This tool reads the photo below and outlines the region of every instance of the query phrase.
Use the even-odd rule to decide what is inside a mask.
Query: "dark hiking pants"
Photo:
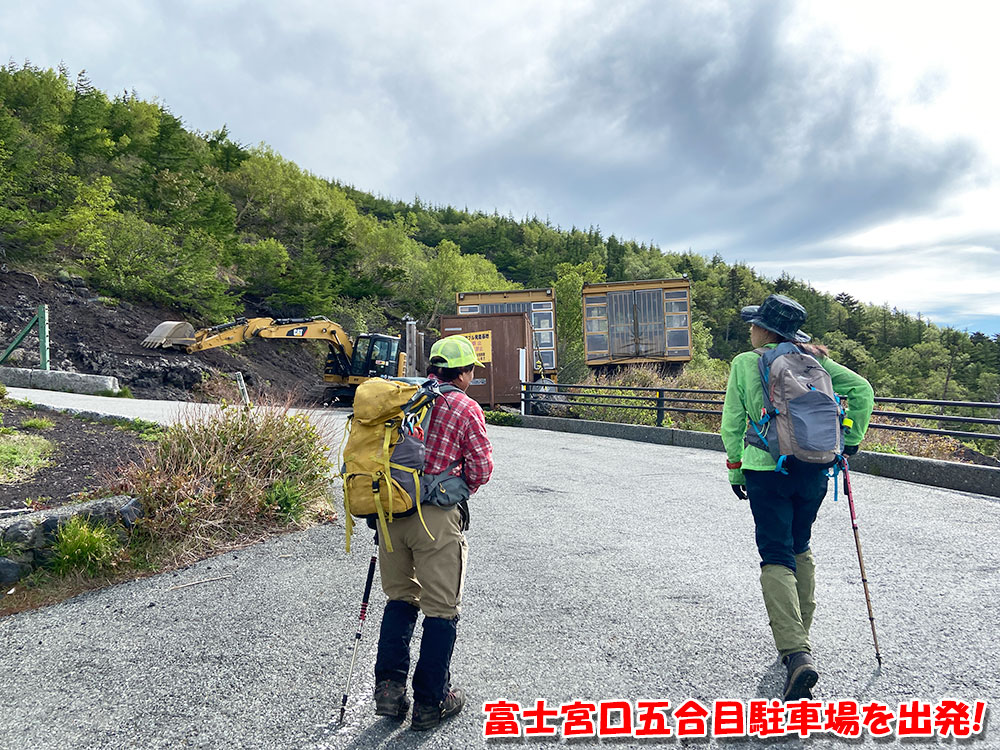
[[[828,480],[825,468],[789,459],[786,463],[788,475],[773,471],[760,471],[744,470],[747,492],[755,524],[756,542],[761,559],[761,565],[781,565],[796,571],[795,556],[803,553],[810,549],[811,528],[827,490]]]

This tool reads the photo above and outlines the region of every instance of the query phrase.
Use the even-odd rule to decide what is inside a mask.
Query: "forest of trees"
[[[93,288],[122,299],[146,300],[179,308],[199,323],[217,323],[247,310],[274,315],[328,315],[351,329],[394,329],[406,314],[433,329],[440,315],[453,312],[455,291],[554,286],[557,292],[561,374],[567,382],[584,378],[579,293],[584,282],[687,276],[691,281],[698,366],[725,367],[717,363],[750,346],[738,309],[777,291],[793,296],[809,310],[808,331],[830,348],[833,356],[869,378],[880,395],[1000,401],[1000,336],[940,327],[905,311],[862,303],[846,293],[831,296],[789,276],[768,280],[747,266],[691,252],[665,252],[655,246],[607,235],[596,227],[562,229],[548,221],[386,199],[313,175],[264,146],[248,147],[232,137],[225,126],[212,133],[191,132],[166,106],[126,92],[111,97],[93,87],[85,75],[10,63],[0,70],[0,262],[44,274],[81,273]]]

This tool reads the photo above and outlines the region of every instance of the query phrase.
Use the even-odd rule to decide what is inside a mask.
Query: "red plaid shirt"
[[[487,436],[485,418],[481,407],[464,392],[447,392],[435,400],[426,438],[425,474],[443,473],[455,460],[461,463],[451,474],[463,476],[470,490],[474,492],[488,481],[493,470],[492,447]]]

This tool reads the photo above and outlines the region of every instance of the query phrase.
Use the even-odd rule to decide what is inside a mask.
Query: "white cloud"
[[[911,309],[965,311],[996,311],[995,254],[1000,243],[1000,98],[993,95],[1000,54],[993,40],[1000,8],[992,3],[806,2],[741,3],[736,0],[685,3],[510,0],[504,3],[319,1],[88,0],[80,3],[37,0],[0,6],[0,45],[17,61],[87,70],[95,85],[111,93],[134,87],[143,98],[158,98],[192,128],[209,131],[227,123],[233,137],[245,143],[265,142],[309,171],[383,195],[545,217],[564,227],[598,225],[608,234],[742,260],[773,276],[787,271],[827,289]]]

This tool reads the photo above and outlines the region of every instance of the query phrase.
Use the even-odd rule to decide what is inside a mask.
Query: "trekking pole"
[[[369,600],[373,582],[377,559],[378,543],[378,536],[377,531],[374,538],[374,547],[370,561],[360,613],[358,626],[355,636],[354,645],[351,663],[341,707],[339,723],[343,724],[345,716],[347,701],[359,646],[362,635],[362,631],[366,617]]]
[[[861,575],[872,633],[876,658],[880,668],[882,663],[875,627],[875,621],[862,552],[856,513],[851,486],[848,464],[846,458],[843,462],[844,484],[844,490],[848,499],[852,524],[859,562]]]

